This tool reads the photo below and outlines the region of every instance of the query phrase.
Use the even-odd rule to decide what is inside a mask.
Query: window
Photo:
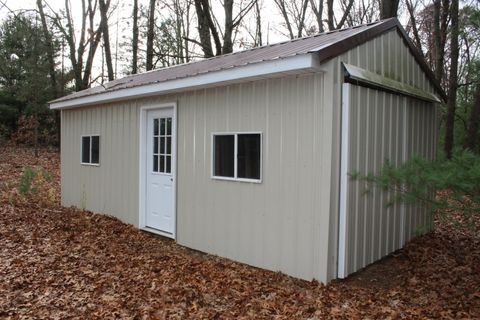
[[[96,135],[90,135],[88,136],[82,136],[81,164],[99,165],[99,142],[100,136]]]
[[[165,117],[163,118],[159,118],[153,119],[154,128],[153,137],[153,166],[152,171],[156,173],[162,173],[171,174],[172,152],[172,117]]]
[[[261,178],[261,133],[231,133],[221,134],[213,134],[213,163],[212,167],[213,173],[213,178],[232,180],[260,182]]]

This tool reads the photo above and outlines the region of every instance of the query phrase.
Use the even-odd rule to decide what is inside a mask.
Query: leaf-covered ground
[[[446,224],[439,225],[436,231],[411,242],[404,249],[389,257],[342,281],[335,281],[327,286],[314,282],[301,281],[282,274],[258,269],[225,259],[196,252],[182,247],[169,240],[142,232],[113,218],[59,206],[59,156],[55,150],[40,150],[40,157],[35,157],[31,149],[0,147],[0,319],[154,319],[223,318],[289,319],[344,318],[352,319],[455,318],[480,318],[480,236],[475,232],[461,226],[456,228]],[[21,176],[27,166],[38,173],[29,184]],[[20,188],[33,190],[24,195],[19,192]]]

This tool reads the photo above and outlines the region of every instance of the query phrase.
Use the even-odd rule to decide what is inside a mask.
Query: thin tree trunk
[[[84,69],[83,80],[83,89],[90,87],[90,80],[95,54],[99,43],[100,43],[102,36],[102,32],[104,28],[105,21],[102,18],[98,27],[95,32],[91,32],[90,36],[88,40],[89,45],[89,49]],[[95,10],[92,6],[91,0],[89,0],[88,5],[88,10],[90,30],[94,30],[94,22]]]
[[[261,46],[263,45],[262,34],[262,29],[261,12],[260,8],[259,3],[257,0],[255,4],[256,18],[256,33],[255,46]]]
[[[440,84],[443,77],[443,49],[441,46],[440,20],[441,2],[440,0],[434,0],[434,23],[433,21],[434,27],[433,34],[434,38],[435,58],[435,77]]]
[[[298,38],[302,37],[303,33],[303,30],[305,26],[305,22],[306,14],[307,9],[309,0],[303,0],[301,13],[298,29],[297,36]]]
[[[455,110],[457,93],[458,79],[457,79],[459,51],[459,5],[458,0],[452,0],[451,5],[451,29],[450,52],[450,66],[448,91],[447,114],[445,128],[445,143],[444,147],[446,156],[449,160],[452,155],[454,140],[454,132]]]
[[[284,0],[275,0],[275,2],[280,10],[282,15],[284,19],[285,25],[288,31],[290,39],[294,39],[295,38],[291,24],[288,12],[287,11]]]
[[[154,37],[155,19],[155,0],[150,0],[149,10],[149,14],[147,32],[147,38],[146,59],[146,70],[148,71],[153,69],[153,53],[154,55],[153,48]]]
[[[312,10],[313,11],[317,22],[318,28],[319,33],[320,33],[324,32],[323,23],[323,17],[322,19],[323,11],[323,0],[319,0],[318,7],[315,3],[315,0],[310,0],[310,2]]]
[[[335,29],[335,25],[334,20],[335,19],[334,15],[333,4],[333,0],[327,0],[327,21],[329,30],[331,31]]]
[[[132,39],[132,74],[136,74],[138,71],[138,41],[139,37],[138,16],[138,0],[134,0],[133,7],[133,29],[132,34],[133,32]]]
[[[233,45],[232,36],[234,27],[233,24],[233,0],[224,0],[225,25],[224,36],[223,43],[222,54],[225,54],[233,52]]]
[[[44,13],[42,0],[37,0],[37,5],[39,12],[46,44],[50,79],[51,83],[52,97],[54,99],[58,97],[58,89],[55,65],[54,49],[53,46],[52,36],[48,28],[45,13]],[[61,136],[60,132],[61,128],[60,110],[54,110],[55,127],[56,141],[60,143]]]
[[[467,130],[464,143],[464,148],[472,150],[474,149],[477,142],[478,142],[477,137],[480,126],[480,83],[477,86],[475,97],[475,101],[470,114]]]
[[[45,41],[47,50],[48,64],[50,78],[51,82],[53,99],[57,97],[57,85],[55,67],[55,62],[53,45],[52,38],[51,34],[49,30],[43,8],[42,0],[37,0],[37,5],[39,12],[42,25],[43,32],[45,37]]]
[[[410,16],[410,22],[412,29],[413,37],[415,41],[413,42],[415,43],[418,50],[421,54],[423,57],[424,55],[420,38],[419,32],[415,15],[415,9],[413,4],[410,0],[406,0],[406,6]]]
[[[114,80],[114,73],[112,61],[112,57],[110,43],[109,35],[108,18],[108,11],[110,3],[110,0],[104,1],[106,0],[99,0],[99,5],[101,17],[101,22],[103,25],[102,32],[103,30],[103,36],[105,52],[105,58],[107,67],[108,79],[110,81]]]

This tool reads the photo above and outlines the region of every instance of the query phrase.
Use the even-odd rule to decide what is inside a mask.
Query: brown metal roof
[[[270,61],[310,53],[317,53],[321,63],[371,39],[393,28],[397,28],[410,48],[412,52],[439,92],[444,97],[443,91],[436,82],[432,72],[417,51],[401,26],[397,19],[393,18],[359,26],[327,32],[308,37],[301,38],[246,50],[202,60],[128,76],[108,82],[105,86],[99,86],[91,88],[57,99],[51,102],[58,102],[117,90],[189,77],[206,73],[228,69],[266,61]]]

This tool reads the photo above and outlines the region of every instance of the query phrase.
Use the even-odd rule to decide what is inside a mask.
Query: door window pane
[[[214,175],[221,177],[234,177],[234,135],[218,135],[214,137]]]
[[[237,178],[260,179],[260,134],[239,134],[237,140],[238,138],[237,155]]]
[[[159,171],[158,166],[159,162],[158,155],[154,155],[153,158],[153,172],[157,172]]]
[[[166,138],[162,137],[160,139],[160,152],[158,153],[164,154],[165,152],[165,139]]]
[[[158,154],[159,152],[159,148],[158,143],[160,138],[158,137],[154,137],[153,139],[154,143],[153,148],[153,152],[154,154]]]
[[[171,173],[171,156],[166,156],[166,173]]]
[[[165,118],[161,118],[160,121],[160,135],[165,135]]]
[[[165,173],[165,156],[161,155],[160,158],[160,171],[158,172]]]
[[[166,140],[166,154],[171,154],[171,137],[167,137]]]
[[[165,134],[169,135],[172,135],[172,118],[167,118],[167,133]]]
[[[153,121],[154,125],[154,133],[155,137],[157,135],[159,135],[159,121],[158,119],[154,119]]]

